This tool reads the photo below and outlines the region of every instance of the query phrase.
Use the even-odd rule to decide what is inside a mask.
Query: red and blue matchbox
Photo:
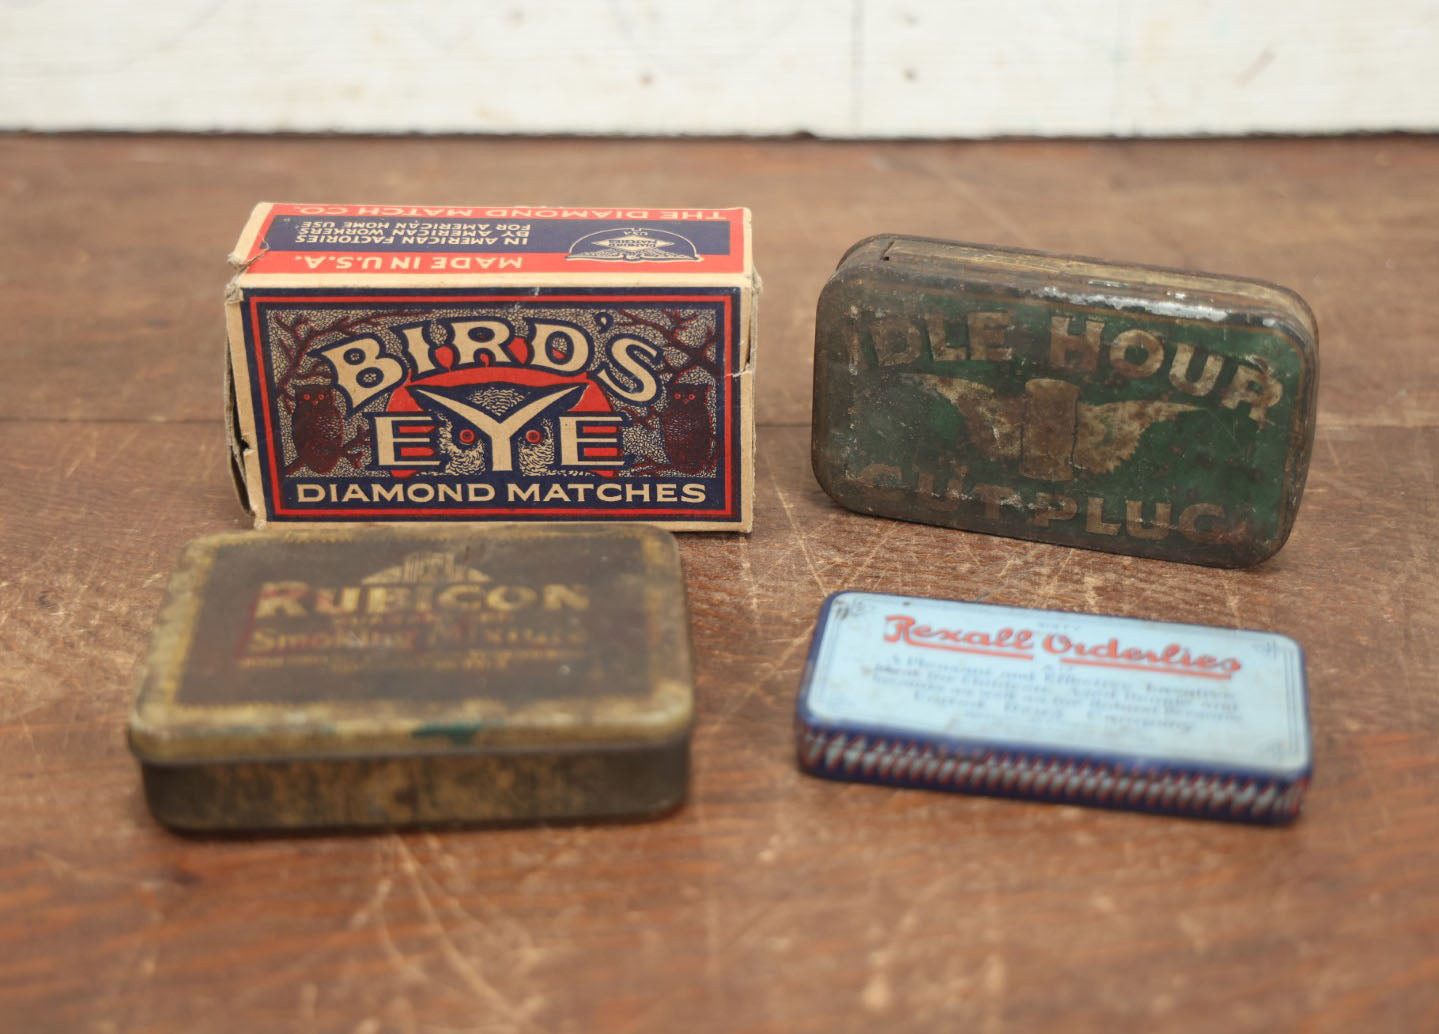
[[[749,531],[752,522],[754,345],[756,277],[751,258],[749,215],[745,209],[611,208],[293,204],[257,205],[230,259],[238,271],[227,292],[232,453],[241,496],[259,525],[288,523],[542,521],[645,521],[678,530]]]
[[[1296,641],[1277,634],[860,592],[840,592],[822,607],[797,704],[797,744],[800,767],[827,778],[1275,824],[1297,817],[1312,768],[1303,654]]]

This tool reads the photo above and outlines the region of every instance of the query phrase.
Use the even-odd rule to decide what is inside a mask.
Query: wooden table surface
[[[884,143],[0,136],[0,371],[0,1030],[20,1032],[420,1032],[1249,1031],[1439,1031],[1439,486],[1439,302],[1439,140],[1399,138],[1295,141]],[[247,526],[230,486],[220,414],[223,260],[253,202],[257,200],[748,204],[765,284],[759,346],[757,515],[754,535],[683,537],[700,699],[691,800],[677,815],[650,824],[218,841],[175,837],[148,817],[123,732],[138,661],[177,549],[194,535]],[[908,232],[1251,275],[1297,288],[1321,323],[1319,428],[1308,488],[1290,544],[1261,568],[1225,573],[854,516],[828,502],[808,470],[810,357],[816,292],[849,242],[878,231]],[[802,660],[820,599],[844,586],[1277,630],[1307,647],[1316,768],[1305,816],[1277,829],[821,782],[796,771],[790,720]]]

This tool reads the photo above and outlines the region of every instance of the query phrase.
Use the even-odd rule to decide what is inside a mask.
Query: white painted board
[[[829,137],[963,137],[1005,135],[1160,135],[1439,129],[1439,0],[1391,0],[1375,4],[1234,0],[1011,0],[849,0],[644,2],[397,0],[393,2],[172,0],[104,5],[68,0],[0,0],[0,128],[38,130],[281,131],[768,135],[807,132]]]

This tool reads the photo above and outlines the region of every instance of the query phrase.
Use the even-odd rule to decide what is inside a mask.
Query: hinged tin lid
[[[1143,766],[1189,766],[1229,773],[1300,778],[1310,774],[1312,759],[1303,650],[1293,639],[1276,633],[846,590],[830,597],[822,608],[797,705],[801,725],[882,736],[909,736],[962,749],[1028,751]]]
[[[480,531],[360,528],[215,535],[192,543],[182,556],[161,612],[130,722],[131,745],[142,761],[154,764],[327,757],[396,756],[472,751],[557,750],[657,744],[687,737],[692,720],[692,678],[682,577],[673,537],[649,526],[496,527]]]

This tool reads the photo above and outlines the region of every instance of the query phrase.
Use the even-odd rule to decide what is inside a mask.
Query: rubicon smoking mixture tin
[[[840,592],[824,603],[797,704],[797,742],[800,767],[822,777],[1266,823],[1283,823],[1297,816],[1310,775],[1311,755],[1303,655],[1295,641],[1276,634],[859,592]]]
[[[749,530],[752,521],[753,433],[752,382],[757,278],[751,261],[749,213],[743,209],[266,204],[256,207],[230,259],[238,271],[227,292],[232,448],[242,499],[260,524],[305,522],[646,521],[679,530]]]
[[[1301,298],[1289,290],[1256,281],[901,236],[863,240],[846,255],[819,299],[814,372],[813,465],[820,484],[840,504],[859,512],[1095,549],[1224,567],[1252,565],[1277,552],[1289,534],[1299,505],[1312,446],[1318,369],[1315,319]]]
[[[685,794],[693,703],[684,589],[673,537],[646,525],[507,526],[480,529],[294,529],[214,536],[191,543],[181,558],[159,617],[129,725],[130,744],[142,764],[146,797],[155,816],[169,826],[195,830],[355,827],[652,815],[678,806]]]

